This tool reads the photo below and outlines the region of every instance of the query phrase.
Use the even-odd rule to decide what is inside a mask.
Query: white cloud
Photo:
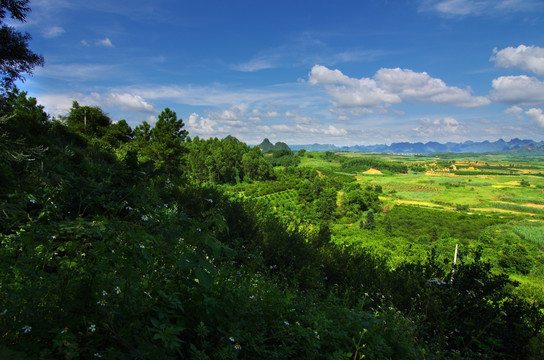
[[[84,80],[103,78],[110,78],[117,68],[111,65],[87,64],[49,64],[46,66],[37,68],[34,72],[37,77],[41,76],[55,79],[72,81],[77,80],[83,81]]]
[[[203,117],[193,112],[189,117],[189,119],[187,124],[187,128],[190,134],[194,134],[202,136],[202,135],[207,136],[211,136],[216,135],[217,131],[216,131],[215,127],[217,123],[209,118]]]
[[[413,129],[417,134],[417,135],[421,137],[435,140],[441,138],[446,138],[450,139],[455,136],[461,135],[466,133],[465,127],[455,119],[451,117],[446,117],[442,119],[436,119],[432,120],[427,118],[421,119],[418,122],[419,125]]]
[[[493,89],[491,93],[492,98],[497,101],[505,104],[514,105],[520,105],[531,106],[544,104],[544,82],[541,81],[535,78],[524,75],[518,76],[503,76],[493,80],[492,85]]]
[[[59,36],[66,31],[61,27],[57,26],[52,26],[54,27],[49,27],[43,30],[42,32],[42,36],[46,38],[54,38]]]
[[[394,68],[396,69],[381,69],[376,73],[375,78],[380,86],[387,91],[398,95],[404,100],[423,102],[429,101],[440,104],[447,104],[467,108],[479,107],[490,104],[490,100],[482,96],[471,96],[471,89],[461,89],[457,87],[447,86],[441,79],[433,78],[425,72],[418,73],[408,69]]]
[[[538,108],[532,108],[527,111],[526,112],[526,113],[531,119],[532,120],[538,124],[539,126],[544,127],[544,115],[542,109]]]
[[[435,12],[446,17],[473,16],[490,16],[498,14],[533,11],[542,7],[542,3],[538,0],[422,0],[420,6],[420,11],[425,12]]]
[[[344,136],[348,134],[348,132],[344,129],[341,128],[339,129],[332,125],[329,125],[324,131],[324,133],[328,135],[339,136]]]
[[[464,108],[471,108],[488,105],[490,100],[482,96],[472,96],[470,89],[461,89],[457,87],[447,86],[442,80],[430,77],[426,72],[418,73],[408,69],[381,69],[371,78],[365,78],[357,79],[348,77],[338,70],[332,70],[320,65],[315,65],[310,72],[308,82],[313,85],[324,84],[327,94],[333,98],[332,104],[339,108],[355,107],[366,112],[381,112],[392,104],[409,101],[420,102],[431,102],[456,106]]]
[[[425,1],[424,3],[426,7],[425,10],[435,11],[443,15],[456,16],[475,15],[479,15],[488,5],[488,1],[460,0],[441,0],[439,1]]]
[[[261,58],[256,58],[249,61],[245,63],[233,66],[232,69],[243,72],[255,72],[261,70],[275,68],[276,66],[273,60],[265,57]]]
[[[123,111],[127,111],[143,113],[159,113],[151,104],[144,100],[141,96],[137,95],[133,95],[126,93],[121,94],[117,93],[111,93],[106,100],[111,105],[119,105]]]
[[[99,40],[96,43],[96,44],[101,46],[113,48],[114,46],[110,39],[107,36],[105,39]]]
[[[332,70],[320,65],[315,65],[312,69],[309,75],[309,83],[313,85],[324,85],[327,92],[333,99],[333,105],[337,107],[363,107],[367,108],[380,107],[390,104],[401,102],[401,99],[395,94],[390,93],[378,87],[375,80],[367,78],[355,79],[347,76],[337,69]]]
[[[520,107],[516,105],[513,106],[505,110],[505,113],[510,115],[514,117],[519,120],[523,119],[522,118],[523,109]]]
[[[81,40],[81,44],[87,47],[91,46],[90,45],[86,40]]]
[[[264,113],[257,109],[253,109],[252,111],[252,115],[258,117],[267,117],[265,118],[278,117],[282,115],[276,111],[270,111],[264,112]]]
[[[540,76],[544,76],[544,48],[533,46],[520,45],[516,48],[512,47],[508,47],[499,51],[495,47],[494,54],[490,60],[495,62],[497,66],[508,68],[512,68],[516,67],[526,71],[530,71]]]

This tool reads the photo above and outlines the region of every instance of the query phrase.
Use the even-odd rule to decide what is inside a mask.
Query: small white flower
[[[104,299],[101,300],[96,303],[101,306],[105,306],[107,303],[108,302]]]
[[[230,336],[232,337],[229,337],[229,340],[234,343],[235,341],[234,337]]]
[[[236,343],[234,346],[235,349],[237,350],[241,350],[242,347],[241,346],[239,343]]]
[[[104,290],[103,289],[102,294],[103,296],[107,296],[109,294]]]
[[[96,326],[95,324],[91,324],[88,329],[90,332],[95,332],[96,330]]]
[[[290,324],[289,322],[284,320],[283,323],[287,326],[291,325]]]
[[[68,327],[66,327],[59,333],[63,334],[67,332],[68,331]]]
[[[96,358],[102,358],[102,356],[97,352],[96,354],[95,352],[93,356]]]
[[[139,244],[139,246],[142,250],[143,249],[145,248],[144,244]]]
[[[120,294],[121,292],[121,290],[119,286],[118,286],[114,289],[116,293],[116,294]]]
[[[25,334],[29,333],[30,331],[31,333],[32,327],[28,325],[27,325],[25,325],[22,329]]]

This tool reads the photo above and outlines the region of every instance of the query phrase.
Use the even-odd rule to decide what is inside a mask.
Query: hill
[[[264,152],[283,150],[291,150],[289,146],[286,144],[282,142],[276,142],[276,144],[272,144],[267,137],[260,143],[262,144],[256,145]]]
[[[420,142],[413,143],[405,142],[392,143],[391,145],[380,144],[374,145],[364,145],[344,146],[340,147],[330,144],[292,145],[291,148],[295,150],[305,149],[311,151],[341,151],[364,152],[372,152],[402,154],[425,154],[439,152],[448,152],[459,153],[472,152],[476,153],[497,152],[509,151],[519,149],[526,149],[519,151],[525,153],[541,150],[544,142],[538,142],[531,140],[523,140],[515,138],[507,142],[502,139],[492,142],[487,140],[480,142],[468,141],[461,143],[449,142],[445,143],[431,142],[424,143]]]

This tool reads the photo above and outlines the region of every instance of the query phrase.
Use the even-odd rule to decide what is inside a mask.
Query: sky
[[[99,106],[115,121],[125,119],[133,128],[144,121],[153,124],[162,110],[168,107],[182,118],[190,136],[204,138],[233,136],[249,144],[258,144],[265,138],[290,144],[372,145],[399,142],[455,142],[521,138],[544,141],[544,0],[327,0],[233,0],[227,1],[145,0],[30,0],[31,11],[25,24],[12,23],[17,29],[31,34],[30,48],[45,57],[45,66],[17,86],[37,100],[52,118],[67,114],[75,99],[80,105]]]

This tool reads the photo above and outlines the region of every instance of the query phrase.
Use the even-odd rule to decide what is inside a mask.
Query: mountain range
[[[343,146],[340,147],[330,144],[289,145],[291,150],[296,151],[303,149],[310,151],[335,151],[370,152],[404,154],[423,154],[439,152],[448,152],[459,153],[472,152],[476,153],[499,152],[518,150],[514,152],[525,152],[544,151],[544,141],[538,142],[531,140],[523,140],[515,138],[507,142],[502,139],[492,142],[486,140],[481,142],[468,141],[461,143],[449,142],[445,143],[431,142],[424,143],[418,142],[414,143],[406,142],[393,143],[389,145],[384,144],[380,145],[365,145]]]

